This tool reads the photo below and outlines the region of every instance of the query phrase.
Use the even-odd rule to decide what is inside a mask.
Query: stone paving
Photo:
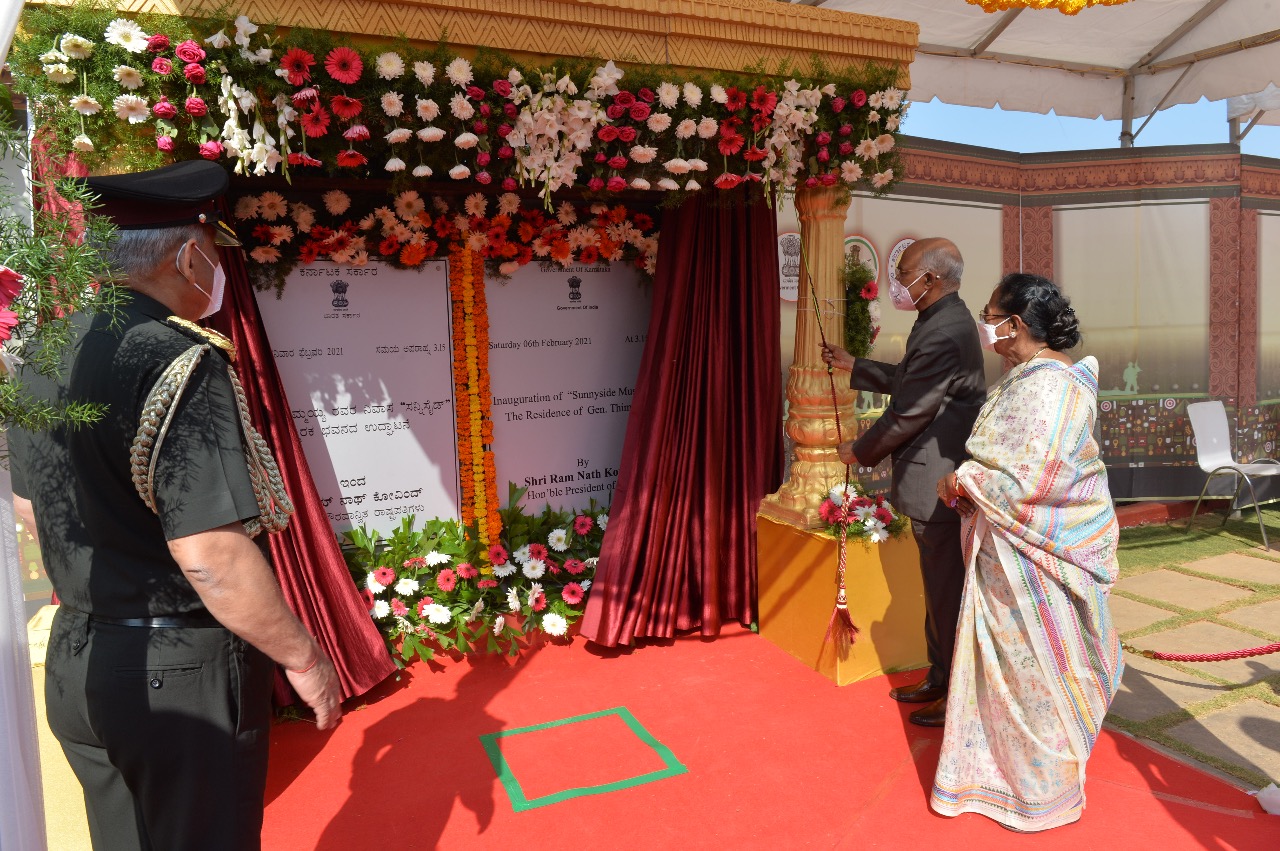
[[[1280,653],[1232,661],[1179,663],[1153,660],[1126,652],[1126,673],[1107,719],[1109,724],[1188,756],[1246,789],[1256,789],[1272,781],[1280,783]],[[1133,647],[1172,653],[1203,654],[1255,647],[1280,642],[1280,552],[1257,549],[1152,569],[1117,581],[1112,595],[1112,612],[1123,641]]]

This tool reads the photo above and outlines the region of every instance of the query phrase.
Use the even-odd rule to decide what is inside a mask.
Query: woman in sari
[[[1073,308],[1054,284],[1039,276],[1012,273],[1001,281],[979,317],[982,343],[1015,364],[989,394],[966,447],[971,458],[938,483],[939,497],[965,514],[964,542],[967,567],[941,755],[931,799],[932,809],[948,817],[976,811],[1015,831],[1035,832],[1078,821],[1084,806],[1085,764],[1121,678],[1120,646],[1107,603],[1117,572],[1118,529],[1097,441],[1093,437],[1097,397],[1097,361],[1091,356],[1074,363],[1063,351],[1077,346],[1081,338]]]

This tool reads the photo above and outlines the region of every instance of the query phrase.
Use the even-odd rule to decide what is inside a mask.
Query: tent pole
[[[1122,108],[1122,128],[1119,139],[1122,148],[1131,148],[1134,144],[1133,121],[1134,117],[1135,81],[1132,74],[1126,74],[1123,79]]]
[[[1233,145],[1239,145],[1242,137],[1240,130],[1240,123],[1238,118],[1228,118],[1229,143]]]

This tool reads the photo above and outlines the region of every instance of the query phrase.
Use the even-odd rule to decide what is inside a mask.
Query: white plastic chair
[[[1261,515],[1252,477],[1280,476],[1280,461],[1272,459],[1259,459],[1246,463],[1239,463],[1234,460],[1226,411],[1222,402],[1215,400],[1190,404],[1186,407],[1195,440],[1198,465],[1208,476],[1187,526],[1187,532],[1191,527],[1211,481],[1218,475],[1235,475],[1236,486],[1231,505],[1233,510],[1244,485],[1248,484],[1265,550],[1270,548]],[[1223,526],[1232,512],[1228,511],[1223,520]]]

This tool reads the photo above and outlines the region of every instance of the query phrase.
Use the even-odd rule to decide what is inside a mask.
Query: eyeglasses
[[[989,324],[992,319],[1005,319],[1012,315],[1010,314],[989,313],[984,309],[978,313],[978,316],[982,322]]]

